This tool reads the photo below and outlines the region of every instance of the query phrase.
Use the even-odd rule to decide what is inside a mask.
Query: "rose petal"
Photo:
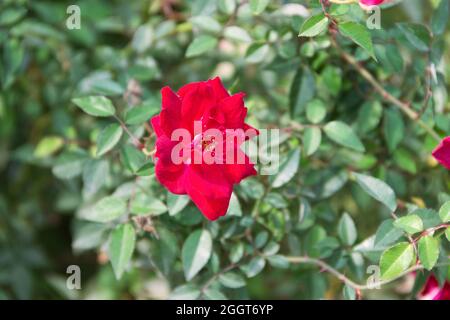
[[[157,116],[152,117],[150,122],[157,137],[161,136],[165,133],[164,132],[161,127],[160,122],[160,115],[155,115]]]
[[[227,164],[226,167],[228,176],[232,182],[236,184],[247,177],[252,176],[258,174],[254,167],[254,165],[250,160],[248,156],[237,147],[236,154],[236,162],[233,164]],[[242,163],[238,163],[237,159],[243,159]]]
[[[201,121],[204,114],[206,114],[209,109],[215,105],[214,93],[211,86],[207,85],[206,82],[198,85],[195,89],[190,91],[185,94],[182,100],[181,109],[181,115],[183,123],[185,128],[192,131],[193,129],[194,121]]]
[[[234,95],[224,99],[219,103],[219,107],[222,111],[225,116],[226,120],[226,127],[232,129],[239,128],[243,128],[245,118],[247,114],[247,108],[245,108],[243,99],[246,94],[240,93]]]
[[[215,98],[216,96],[216,101],[219,101],[226,98],[230,96],[228,92],[223,85],[221,79],[218,77],[215,78],[207,81],[208,84],[212,86],[214,92]]]
[[[185,171],[185,164],[175,164],[172,160],[172,148],[179,143],[175,141],[171,141],[167,136],[160,136],[157,141],[156,146],[156,151],[155,155],[158,159],[155,166],[155,174],[159,182],[167,188],[171,192],[177,194],[186,194],[183,179],[183,175]]]
[[[209,220],[215,220],[221,216],[225,215],[227,211],[232,191],[232,184],[227,178],[221,165],[190,165],[186,172],[185,180],[186,184],[185,186],[187,193],[198,208]]]
[[[162,98],[162,110],[160,114],[160,125],[162,129],[169,138],[174,130],[180,127],[181,119],[181,101],[177,95],[171,90],[171,88],[166,86],[161,90]]]

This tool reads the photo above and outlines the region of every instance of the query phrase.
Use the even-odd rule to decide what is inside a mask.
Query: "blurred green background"
[[[247,92],[250,122],[260,127],[283,127],[287,122],[289,89],[299,63],[312,63],[321,53],[296,55],[295,26],[299,26],[303,18],[275,15],[276,11],[289,1],[272,1],[267,13],[255,18],[244,8],[238,17],[231,18],[230,1],[187,0],[183,1],[150,1],[98,0],[80,1],[2,0],[0,4],[0,72],[2,88],[0,96],[0,298],[25,299],[108,298],[167,298],[171,285],[157,276],[157,272],[142,261],[118,282],[102,249],[83,242],[83,236],[76,236],[77,224],[75,213],[84,199],[81,178],[60,179],[81,171],[80,163],[72,163],[73,167],[54,169],[61,148],[80,147],[88,152],[99,131],[97,124],[106,122],[85,115],[70,102],[72,98],[80,95],[99,94],[113,96],[116,101],[139,99],[158,105],[160,88],[166,85],[176,88],[190,81],[206,80],[218,74],[232,91]],[[327,286],[319,273],[299,270],[271,269],[250,280],[246,291],[234,296],[245,298],[335,298],[340,296],[339,282],[332,280]],[[428,161],[417,149],[429,152],[434,143],[410,142],[408,154],[414,163],[400,174],[389,175],[397,193],[406,199],[415,196],[424,200],[429,206],[437,206],[436,194],[445,190],[449,183],[442,180],[442,171],[420,166],[416,168],[414,162],[420,158],[421,163]],[[253,55],[245,53],[246,47],[221,42],[216,50],[200,57],[186,57],[185,53],[195,34],[208,32],[218,38],[222,27],[234,23],[249,33],[256,42],[261,41],[270,44],[268,51]],[[409,0],[382,12],[383,28],[405,21],[423,22],[429,20],[436,1]],[[383,217],[377,214],[355,215],[361,240],[375,232]],[[345,83],[338,98],[350,105],[362,104],[361,96],[355,99],[351,82],[355,80],[346,67],[342,67],[341,77]],[[70,265],[80,265],[82,272],[82,290],[66,290],[66,268]],[[67,6],[77,4],[81,10],[81,30],[66,29]],[[395,298],[406,297],[397,286],[373,293],[371,297]],[[368,199],[359,195],[359,210],[353,205],[355,213],[364,210],[379,212]],[[361,192],[351,187],[329,202],[345,202],[347,197]],[[371,64],[371,69],[381,80],[390,76],[383,66]],[[36,153],[36,147],[44,137],[63,137],[63,142],[57,139]],[[194,16],[211,16],[215,23],[192,20]],[[446,50],[445,76],[450,75],[448,50]],[[323,219],[325,224],[333,224],[336,217],[332,215]],[[314,1],[296,1],[309,9]],[[443,134],[449,126],[447,117],[442,120]],[[374,151],[376,158],[389,157],[387,153]],[[344,112],[342,108],[333,111],[335,118]],[[275,34],[290,34],[285,41]],[[339,66],[336,58],[323,56]],[[238,42],[248,35],[237,33]],[[445,40],[448,46],[450,34],[447,29]],[[105,185],[115,185],[110,176]],[[321,180],[311,176],[309,182]]]

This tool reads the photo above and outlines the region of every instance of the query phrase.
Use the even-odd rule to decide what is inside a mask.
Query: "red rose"
[[[244,105],[244,93],[239,93],[231,96],[223,86],[219,77],[209,81],[191,83],[184,86],[176,93],[166,86],[161,90],[162,98],[162,108],[161,113],[150,120],[157,137],[155,156],[157,160],[155,168],[156,178],[171,192],[177,194],[187,194],[205,216],[210,220],[214,220],[226,214],[234,184],[238,183],[243,179],[256,173],[254,166],[244,152],[240,150],[240,146],[243,141],[253,135],[257,135],[258,131],[245,123],[247,109]],[[180,135],[189,136],[189,143],[179,141]],[[224,142],[231,136],[234,143],[230,146]],[[235,137],[229,132],[238,132],[239,137]],[[208,131],[215,132],[215,135],[207,135]],[[197,155],[203,161],[197,162]],[[215,161],[205,161],[206,157]]]
[[[445,137],[435,149],[432,153],[433,157],[440,163],[445,167],[450,170],[450,137]]]
[[[427,280],[427,281],[424,287],[418,297],[419,299],[424,300],[450,300],[450,284],[447,280],[443,287],[440,287],[438,282],[434,276],[430,276]]]

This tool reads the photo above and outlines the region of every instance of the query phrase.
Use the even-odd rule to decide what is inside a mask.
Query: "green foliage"
[[[360,46],[365,50],[366,50],[369,55],[376,60],[376,58],[370,33],[365,26],[361,25],[361,24],[350,21],[339,24],[339,31],[345,36],[349,37],[353,41]]]
[[[135,231],[131,224],[123,224],[119,226],[111,233],[111,237],[109,249],[109,253],[111,262],[116,278],[120,279],[122,275],[129,263],[131,259],[134,250],[136,239]]]
[[[395,221],[394,225],[399,228],[410,234],[414,234],[422,231],[423,229],[423,223],[420,217],[416,215],[413,214],[400,218]]]
[[[432,236],[428,235],[421,238],[418,243],[418,251],[419,257],[421,262],[427,270],[432,270],[436,263],[438,259],[439,255],[439,242]]]
[[[415,257],[414,248],[412,244],[405,242],[401,242],[390,248],[383,253],[380,260],[381,275],[384,280],[389,280],[394,278],[398,276],[408,269],[411,265]]]
[[[382,29],[371,30],[366,27],[368,15],[357,4],[325,6],[326,16],[317,0],[294,1],[190,0],[173,5],[164,1],[76,1],[81,10],[81,30],[65,28],[69,1],[6,1],[0,3],[0,180],[0,271],[0,298],[191,299],[279,299],[360,298],[355,283],[365,286],[370,266],[379,265],[383,281],[392,282],[415,268],[427,270],[443,283],[448,277],[448,258],[450,247],[450,188],[448,172],[434,161],[430,154],[440,138],[450,135],[448,28],[448,1],[402,1],[382,10]],[[148,121],[161,110],[160,89],[169,85],[175,92],[186,83],[210,79],[219,75],[230,93],[244,92],[248,112],[246,121],[257,129],[280,128],[280,136],[262,148],[278,147],[280,165],[271,176],[259,175],[246,179],[234,187],[227,215],[213,222],[206,220],[188,196],[169,193],[155,178],[155,135]],[[378,290],[362,290],[363,298],[410,298],[415,295],[400,293],[395,282]],[[67,265],[79,265],[82,270],[82,290],[66,290]],[[415,286],[416,293],[424,283],[419,270]],[[337,276],[331,269],[353,281],[347,283]],[[256,162],[256,169],[261,173],[262,163]],[[249,140],[250,154],[255,143]]]

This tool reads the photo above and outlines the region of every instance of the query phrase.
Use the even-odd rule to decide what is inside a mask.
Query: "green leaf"
[[[106,117],[115,115],[115,109],[111,101],[107,98],[103,96],[87,96],[89,97],[75,98],[71,101],[80,108],[86,113],[93,116]]]
[[[3,89],[6,89],[13,84],[18,73],[23,63],[25,53],[22,45],[16,38],[8,40],[3,44],[3,56],[0,61],[0,74],[2,82]]]
[[[318,35],[327,29],[329,21],[327,17],[326,18],[324,14],[317,14],[319,15],[312,16],[306,20],[303,24],[300,29],[299,36],[302,37],[314,37]]]
[[[258,15],[262,13],[266,8],[270,2],[270,0],[250,0],[250,7],[252,11],[253,14]]]
[[[354,223],[352,218],[351,217],[348,213],[344,213],[340,220],[338,224],[338,233],[341,240],[344,245],[350,246],[354,244],[357,238],[357,231]]]
[[[235,216],[239,217],[242,216],[242,210],[240,205],[239,200],[235,193],[233,192],[231,195],[231,196],[228,209],[226,215],[229,216]]]
[[[396,196],[394,192],[390,186],[385,183],[385,182],[373,177],[361,174],[353,173],[354,177],[355,177],[357,182],[363,190],[375,199],[382,203],[392,212],[396,211],[397,205]]]
[[[44,158],[49,156],[53,154],[63,147],[64,143],[64,139],[60,137],[56,136],[47,136],[42,139],[36,147],[35,151],[34,152],[34,156],[37,158]]]
[[[194,39],[187,49],[186,53],[186,57],[193,57],[198,56],[204,53],[213,49],[217,45],[218,41],[216,37],[214,37],[206,35],[202,35]]]
[[[204,289],[203,295],[205,299],[210,300],[227,300],[227,297],[220,291],[216,289],[210,287],[205,290]]]
[[[95,248],[101,245],[103,241],[104,236],[107,230],[107,225],[100,223],[83,222],[84,223],[75,224],[74,233],[72,240],[72,247],[74,251],[79,252]]]
[[[316,224],[308,233],[305,239],[304,244],[305,249],[309,256],[316,258],[319,258],[321,254],[321,250],[318,246],[319,243],[327,237],[325,229],[319,225]]]
[[[257,249],[260,249],[266,244],[269,237],[269,233],[265,230],[261,230],[256,236],[254,240],[254,244]]]
[[[282,269],[287,269],[289,266],[289,260],[287,260],[287,258],[281,255],[272,255],[272,256],[265,257],[267,258],[267,260],[272,267]]]
[[[290,88],[289,99],[289,104],[291,117],[297,116],[302,113],[307,103],[314,97],[316,90],[315,76],[311,70],[307,67],[303,67],[298,69],[293,80]]]
[[[190,19],[190,20],[194,26],[202,30],[209,31],[209,32],[218,33],[220,32],[222,28],[220,23],[218,22],[214,18],[207,16],[195,16]]]
[[[331,121],[324,127],[324,131],[328,138],[337,143],[345,147],[347,147],[360,152],[364,152],[365,148],[364,146],[358,137],[354,132],[351,127],[344,123],[340,121]]]
[[[139,125],[149,120],[152,116],[158,112],[159,108],[159,106],[153,101],[149,101],[145,102],[141,105],[134,107],[126,111],[124,119],[126,124],[131,125]]]
[[[269,53],[270,47],[270,46],[264,43],[254,43],[248,47],[246,54],[246,62],[249,63],[259,63],[263,62],[266,58],[267,54]]]
[[[67,152],[63,152],[56,160],[55,164],[52,169],[52,173],[59,179],[72,179],[81,174],[83,170],[83,166],[87,159],[87,155],[83,152],[75,151],[69,151]]]
[[[167,205],[170,217],[171,216],[173,216],[177,214],[183,210],[188,204],[190,200],[188,196],[186,195],[176,195],[169,192],[168,191],[167,200]]]
[[[113,148],[120,140],[123,134],[123,130],[121,126],[117,124],[110,124],[104,129],[102,131],[99,135],[97,141],[97,156],[102,156]]]
[[[82,177],[83,179],[83,195],[85,198],[89,198],[99,191],[104,184],[109,172],[109,163],[104,160],[97,160],[93,159],[88,161],[84,164]]]
[[[264,247],[263,252],[263,254],[266,256],[270,256],[275,254],[279,251],[280,247],[280,246],[277,242],[273,241],[271,241]]]
[[[346,300],[356,300],[356,290],[352,287],[346,284],[345,283],[343,290],[343,295]]]
[[[394,224],[397,228],[399,228],[403,230],[409,234],[414,234],[422,231],[423,229],[423,222],[422,220],[419,216],[412,214],[400,218],[395,221]]]
[[[357,126],[357,131],[360,133],[367,133],[377,128],[381,120],[383,113],[383,109],[382,105],[379,101],[375,100],[373,101],[369,101],[363,104],[359,111],[358,115]]]
[[[16,7],[10,6],[12,7],[3,7],[1,12],[0,13],[0,26],[4,27],[5,26],[10,25],[16,22],[26,15],[27,11],[28,10],[24,7],[20,7],[20,6]]]
[[[160,270],[166,275],[168,275],[172,273],[174,263],[179,256],[179,252],[180,250],[177,237],[174,233],[165,228],[159,225],[157,230],[159,239],[152,242],[151,249],[152,260],[158,268]]]
[[[383,249],[388,246],[392,244],[402,237],[403,233],[401,229],[394,227],[394,219],[388,219],[383,222],[377,230],[374,242],[374,248],[378,248]]]
[[[441,0],[438,7],[437,8],[434,12],[431,23],[432,30],[435,35],[439,35],[443,34],[446,28],[449,18],[449,4],[450,2],[447,0]]]
[[[439,211],[439,214],[441,221],[445,223],[450,222],[450,201],[448,201],[442,205]]]
[[[106,223],[116,219],[122,215],[126,213],[127,206],[125,200],[119,197],[107,196],[98,201],[92,208],[88,209],[84,215],[83,213],[83,218],[90,221]]]
[[[244,246],[242,242],[238,242],[232,246],[230,251],[229,254],[229,258],[232,263],[236,263],[239,261],[240,261],[244,254]]]
[[[253,40],[252,39],[246,30],[242,28],[235,26],[229,26],[224,29],[224,36],[229,39],[232,40],[240,42],[250,42]]]
[[[135,173],[142,168],[146,162],[146,158],[144,154],[134,146],[127,144],[122,148],[121,152],[122,160],[125,165],[131,172]]]
[[[252,258],[248,264],[242,266],[241,269],[246,275],[248,278],[252,278],[258,274],[263,270],[265,266],[265,262],[264,258],[258,256],[253,258]]]
[[[182,259],[184,272],[186,280],[189,281],[205,266],[209,259],[211,255],[212,251],[212,241],[210,233],[206,230],[197,230],[190,234],[186,240],[183,245],[182,252]]]
[[[297,148],[291,151],[287,158],[284,162],[280,167],[280,169],[277,174],[276,174],[272,183],[272,188],[278,188],[284,185],[290,181],[295,175],[297,173],[300,161],[300,149]]]
[[[135,173],[138,176],[149,176],[153,175],[155,170],[154,163],[152,162],[148,162],[141,166]]]
[[[201,292],[195,285],[191,284],[187,284],[178,287],[173,290],[169,297],[170,300],[194,300],[198,298],[200,296]]]
[[[400,168],[414,175],[417,173],[417,168],[416,164],[414,160],[414,156],[410,153],[404,149],[399,149],[395,150],[393,156],[395,164]]]
[[[110,259],[116,278],[119,280],[127,267],[130,261],[135,247],[136,237],[135,231],[133,227],[130,223],[119,225],[112,233],[109,248]]]
[[[236,1],[234,0],[218,0],[218,6],[221,11],[229,15],[231,15],[234,11],[236,7]]]
[[[412,264],[415,259],[414,247],[410,243],[406,242],[401,242],[390,248],[383,253],[380,260],[381,276],[383,280],[390,280],[395,278],[402,274]]]
[[[450,227],[447,227],[446,231],[445,229],[445,235],[448,241],[450,241]]]
[[[377,60],[375,54],[373,46],[372,39],[370,33],[366,27],[356,22],[348,21],[349,22],[339,23],[339,30],[344,36],[348,37],[358,45],[364,49],[374,60]]]
[[[306,105],[306,114],[307,118],[311,123],[316,124],[320,123],[325,117],[326,115],[326,107],[323,101],[318,99],[315,99],[311,101]]]
[[[320,81],[322,82],[320,85],[325,87],[326,92],[331,96],[336,97],[340,94],[342,88],[343,78],[343,73],[341,69],[337,67],[331,65],[327,65],[321,73]],[[323,107],[325,108],[325,104]]]
[[[322,134],[320,128],[316,127],[309,127],[305,129],[303,137],[303,142],[304,150],[307,156],[310,156],[316,152],[320,146],[322,137]]]
[[[110,96],[119,95],[123,94],[124,90],[119,83],[112,81],[114,80],[108,79],[98,79],[100,80],[94,82],[92,85],[92,93],[98,94],[101,95],[108,95]]]
[[[246,282],[244,278],[240,275],[234,272],[226,272],[228,273],[221,274],[219,277],[219,282],[226,287],[231,288],[240,288],[245,286]]]
[[[130,212],[137,215],[149,215],[149,214],[154,216],[159,215],[166,212],[167,208],[165,204],[159,199],[148,194],[144,192],[138,192],[131,203]]]
[[[432,236],[428,235],[421,238],[418,243],[418,250],[419,258],[422,264],[427,270],[431,270],[435,265],[439,257],[439,241]]]
[[[411,45],[415,48],[420,51],[425,52],[429,51],[429,46],[431,41],[431,37],[429,32],[427,28],[423,25],[419,24],[407,23],[397,23],[397,26],[404,35]]]
[[[385,112],[384,133],[384,136],[388,146],[389,151],[391,152],[395,151],[397,147],[404,137],[404,124],[402,116],[398,110],[394,109],[387,109]]]
[[[429,209],[424,208],[420,208],[413,211],[412,213],[417,215],[422,219],[424,227],[424,229],[428,229],[436,226],[440,224],[441,220],[437,211]]]

